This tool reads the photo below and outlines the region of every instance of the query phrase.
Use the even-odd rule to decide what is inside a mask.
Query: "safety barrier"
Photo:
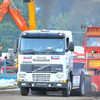
[[[17,73],[6,73],[6,61],[4,60],[0,62],[4,62],[4,73],[0,73],[0,79],[15,79],[16,81],[17,77]]]

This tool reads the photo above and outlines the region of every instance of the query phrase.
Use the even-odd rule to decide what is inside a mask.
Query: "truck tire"
[[[92,91],[91,90],[91,82],[92,84],[91,76],[90,75],[86,75],[84,76],[85,84],[85,96],[87,96],[91,95]]]
[[[62,91],[63,98],[64,97],[69,97],[70,96],[71,88],[71,82],[69,80],[67,83],[67,88],[63,88]]]
[[[71,96],[83,96],[85,94],[85,90],[84,86],[85,86],[84,76],[84,72],[82,71],[81,70],[80,81],[80,88],[76,89],[72,89],[71,92]]]
[[[22,87],[21,89],[20,87],[20,94],[23,96],[27,96],[29,92],[29,88]]]
[[[84,76],[84,72],[82,70],[80,78],[80,85],[79,92],[79,96],[84,96],[85,92],[85,85]]]

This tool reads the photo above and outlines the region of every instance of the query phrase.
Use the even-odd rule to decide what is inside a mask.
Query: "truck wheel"
[[[62,93],[63,97],[69,97],[70,95],[71,87],[71,83],[72,82],[68,81],[67,86],[69,88],[64,88],[62,89]]]
[[[87,96],[91,95],[92,91],[91,90],[91,82],[92,84],[91,76],[89,75],[85,75],[84,79],[85,81],[85,96]]]
[[[20,88],[20,92],[22,96],[27,96],[29,92],[29,88],[27,88],[23,87],[25,88]]]
[[[85,87],[84,89],[85,85],[84,76],[84,72],[82,70],[80,77],[80,88],[76,89],[72,89],[71,92],[71,96],[83,96],[85,93]]]
[[[85,85],[84,76],[84,72],[82,70],[80,78],[80,85],[79,92],[79,96],[83,96],[85,93],[85,87],[84,89]]]

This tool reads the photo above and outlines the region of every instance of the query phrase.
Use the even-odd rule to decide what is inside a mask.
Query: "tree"
[[[52,16],[54,17],[52,17],[52,22],[51,26],[49,26],[50,29],[54,29],[55,31],[55,29],[60,30],[66,30],[67,28],[67,23],[68,25],[67,20],[68,22],[67,18],[68,19],[67,13],[62,14],[61,12],[57,17]]]

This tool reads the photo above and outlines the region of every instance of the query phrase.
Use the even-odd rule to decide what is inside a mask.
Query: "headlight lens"
[[[61,74],[57,74],[58,79],[59,78],[63,78],[63,75]]]
[[[21,78],[25,78],[26,76],[26,74],[19,74],[20,79]]]

